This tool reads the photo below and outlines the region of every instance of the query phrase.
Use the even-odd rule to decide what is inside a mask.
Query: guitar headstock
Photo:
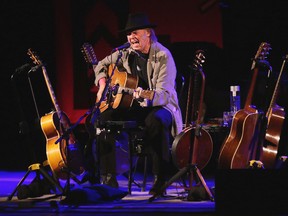
[[[256,60],[259,59],[257,60],[262,60],[266,59],[271,49],[272,49],[270,44],[265,42],[262,42],[259,47],[254,59]]]
[[[97,65],[98,63],[96,56],[94,52],[94,50],[91,44],[87,43],[84,43],[81,48],[81,52],[83,53],[84,58],[86,62],[92,65]]]
[[[32,60],[34,64],[38,65],[42,65],[42,62],[36,53],[37,52],[32,51],[32,50],[30,47],[27,52],[27,53],[30,57]]]
[[[204,63],[206,58],[204,54],[204,51],[202,50],[198,50],[195,52],[195,56],[193,64],[193,68],[196,69],[201,69]]]
[[[254,58],[253,61],[251,69],[252,70],[254,69],[256,65],[256,61],[259,60],[263,60],[267,59],[267,57],[271,49],[272,49],[270,44],[266,42],[262,42],[260,45]]]

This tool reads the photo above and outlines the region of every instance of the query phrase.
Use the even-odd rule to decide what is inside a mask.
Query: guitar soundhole
[[[114,85],[111,89],[111,93],[113,94],[113,96],[117,95],[119,87],[119,84]],[[123,91],[122,92],[123,94]]]

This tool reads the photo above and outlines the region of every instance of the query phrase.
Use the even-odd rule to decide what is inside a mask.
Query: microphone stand
[[[75,124],[70,126],[56,141],[55,144],[59,143],[60,142],[72,132],[76,126],[78,126],[83,119],[84,118],[91,114],[92,116],[91,121],[89,122],[93,123],[95,122],[97,115],[94,114],[99,114],[99,107],[101,104],[106,98],[106,96],[109,90],[110,84],[111,86],[112,76],[113,76],[117,65],[119,61],[122,56],[122,52],[120,50],[115,64],[112,70],[111,75],[107,78],[104,90],[103,91],[102,95],[99,101],[94,104],[85,114],[81,116]]]
[[[68,139],[67,138],[72,131],[77,127],[84,118],[91,114],[90,124],[91,123],[96,129],[97,127],[97,122],[96,120],[98,119],[100,112],[99,106],[100,106],[102,102],[106,99],[106,95],[107,95],[110,89],[111,84],[114,73],[117,65],[119,61],[122,56],[122,53],[119,49],[119,53],[115,64],[113,68],[110,76],[106,75],[109,77],[106,80],[105,87],[102,93],[100,100],[93,105],[88,111],[81,116],[80,117],[76,122],[63,132],[63,134],[56,140],[55,144],[59,143],[60,142],[64,139]],[[100,162],[99,157],[98,158],[97,163],[98,170],[99,168],[100,166]],[[99,145],[96,151],[98,156],[101,155],[100,154],[99,147]],[[99,170],[97,172],[99,172],[97,174],[100,178],[100,174]],[[96,125],[95,123],[96,121]]]
[[[99,126],[99,121],[97,121],[98,117],[99,117],[100,111],[99,107],[103,101],[107,98],[108,92],[112,92],[110,87],[114,88],[111,85],[112,79],[113,76],[117,65],[119,61],[122,56],[122,52],[120,50],[115,64],[112,70],[111,75],[107,74],[108,77],[107,77],[104,90],[103,91],[100,99],[95,105],[92,109],[91,114],[90,124],[97,130],[97,129]],[[100,161],[100,147],[99,143],[100,143],[99,137],[96,130],[96,146],[95,148],[97,161],[96,159],[96,166],[97,172],[96,170],[96,175],[98,178],[100,183],[101,183],[101,179],[100,166],[101,166]],[[108,106],[110,103],[109,98],[107,100]]]

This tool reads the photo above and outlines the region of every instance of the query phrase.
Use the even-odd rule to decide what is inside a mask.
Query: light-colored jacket
[[[181,132],[183,127],[183,123],[182,116],[178,101],[177,93],[175,87],[176,81],[175,81],[177,72],[174,60],[170,51],[159,42],[153,42],[150,49],[149,56],[147,63],[147,71],[148,75],[149,89],[156,91],[153,99],[149,105],[152,106],[162,106],[171,112],[173,119],[173,123],[171,133],[174,137]],[[95,85],[97,86],[100,78],[107,76],[108,66],[111,64],[115,64],[120,52],[117,51],[106,57],[102,60],[98,62],[97,66],[94,67],[95,77]],[[132,74],[131,70],[128,63],[128,59],[129,55],[132,51],[129,47],[127,50],[122,50],[122,55],[118,62],[117,66],[120,71],[125,70],[127,73]]]

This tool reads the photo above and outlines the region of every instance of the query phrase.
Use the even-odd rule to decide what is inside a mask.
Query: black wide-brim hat
[[[132,14],[129,14],[125,29],[120,31],[123,32],[127,33],[135,30],[147,28],[153,28],[157,26],[156,24],[150,23],[148,18],[146,14],[142,13],[136,13]]]

